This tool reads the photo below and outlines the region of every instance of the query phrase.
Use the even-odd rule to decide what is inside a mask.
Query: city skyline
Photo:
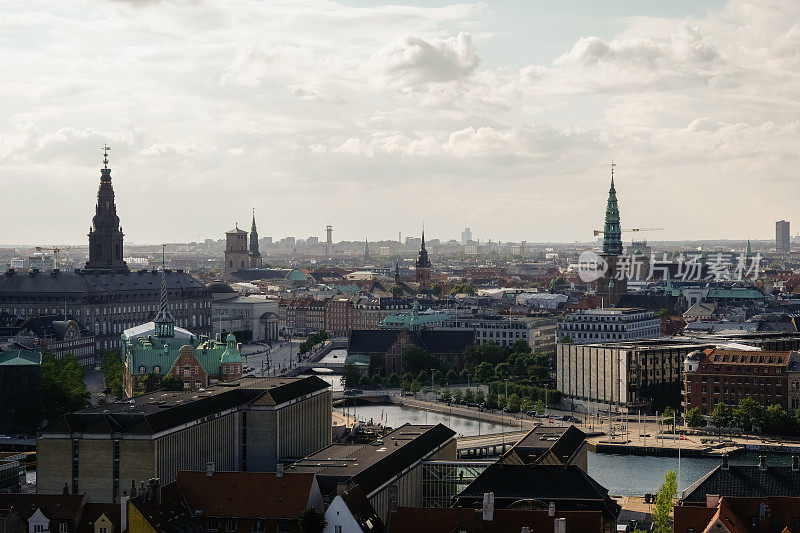
[[[222,8],[205,2],[188,5],[157,2],[81,2],[35,10],[27,3],[10,3],[0,27],[7,36],[2,56],[18,77],[0,88],[0,108],[8,118],[0,134],[0,166],[7,192],[5,240],[10,244],[83,243],[101,164],[98,149],[107,141],[119,212],[129,243],[185,242],[218,237],[237,222],[244,228],[255,206],[262,236],[322,236],[326,222],[333,223],[335,240],[379,240],[419,234],[422,219],[433,236],[455,240],[467,226],[483,241],[588,242],[601,219],[611,157],[615,158],[623,228],[663,227],[651,240],[736,239],[769,240],[776,220],[792,220],[798,120],[794,89],[800,69],[795,57],[797,4],[731,0],[663,6],[656,2],[622,2],[609,9],[580,1],[564,9],[533,3],[367,5],[361,2],[243,3]]]

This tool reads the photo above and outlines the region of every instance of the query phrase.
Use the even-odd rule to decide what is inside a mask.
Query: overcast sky
[[[103,144],[108,141],[118,208],[127,242],[144,243],[219,238],[236,223],[249,228],[251,208],[255,208],[261,236],[323,236],[326,222],[334,225],[334,240],[390,239],[418,233],[423,219],[429,236],[456,239],[467,225],[480,240],[574,241],[592,239],[592,230],[602,228],[611,157],[615,161],[622,227],[664,227],[649,239],[774,238],[774,220],[786,218],[800,231],[800,164],[800,3],[795,0],[665,1],[502,1],[478,3],[291,0],[95,1],[4,0],[0,6],[0,168],[3,243],[84,243],[93,213]]]

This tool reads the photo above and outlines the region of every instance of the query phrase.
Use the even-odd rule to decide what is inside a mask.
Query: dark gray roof
[[[558,440],[553,445],[549,450],[554,454],[564,463],[570,460],[573,456],[582,446],[586,438],[586,434],[573,425],[570,425]]]
[[[496,508],[504,508],[516,501],[528,499],[546,502],[594,502],[594,509],[603,511],[606,516],[616,518],[621,508],[608,495],[608,490],[600,485],[576,465],[540,465],[536,464],[516,465],[494,463],[482,473],[457,497],[456,506],[473,507],[482,501],[484,493],[493,492]],[[557,509],[565,510],[564,505],[556,503]]]
[[[153,270],[118,273],[92,273],[84,271],[65,272],[57,271],[50,271],[22,274],[10,270],[0,276],[0,297],[18,297],[26,294],[81,295],[104,295],[108,293],[150,291],[159,292],[161,283],[161,273]],[[198,290],[206,291],[203,284],[187,273],[180,270],[167,270],[165,276],[168,291]]]
[[[224,293],[231,293],[235,294],[236,290],[229,285],[223,282],[219,281],[216,281],[206,284],[206,288],[209,292],[213,294]]]
[[[385,528],[383,522],[359,485],[356,486],[344,492],[341,496],[343,500],[361,529],[362,533],[382,533]]]
[[[329,387],[328,383],[316,376],[302,378],[280,378],[243,380],[242,386],[232,387],[219,386],[214,389],[203,392],[192,391],[186,392],[157,391],[130,402],[120,402],[96,406],[60,417],[41,430],[43,436],[59,434],[84,433],[111,433],[150,434],[166,430],[218,412],[249,404],[267,394],[277,405]]]
[[[758,466],[736,466],[732,465],[726,470],[720,465],[692,485],[683,492],[682,501],[691,504],[706,504],[706,494],[737,497],[756,497],[783,496],[800,497],[800,471],[795,471],[789,466],[767,466],[765,470],[761,470]]]
[[[379,330],[352,330],[350,336],[348,349],[348,353],[362,353],[366,354],[373,353],[386,353],[396,340],[401,330],[377,329]]]

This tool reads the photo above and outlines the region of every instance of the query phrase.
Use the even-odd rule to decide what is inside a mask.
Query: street
[[[271,376],[280,374],[283,370],[287,369],[297,364],[300,340],[292,339],[291,344],[286,341],[273,341],[271,349],[267,343],[255,343],[243,345],[241,351],[243,368],[248,367],[255,368],[251,373],[243,372],[247,376]]]

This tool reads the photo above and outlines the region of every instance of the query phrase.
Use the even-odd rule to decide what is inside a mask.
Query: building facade
[[[17,349],[0,353],[0,435],[13,435],[17,434],[34,435],[42,420],[43,412],[43,400],[41,382],[41,354],[32,350]]]
[[[790,242],[791,238],[790,231],[790,221],[781,220],[776,222],[776,251],[779,253],[790,253]]]
[[[649,341],[607,343],[603,344],[558,344],[556,358],[556,388],[562,391],[564,405],[582,412],[602,412],[610,409],[625,412],[661,410],[668,405],[679,405],[682,385],[681,373],[686,356],[695,350],[705,349],[708,345],[653,340]]]
[[[685,409],[699,408],[702,413],[710,414],[716,405],[720,403],[735,407],[741,399],[752,398],[764,407],[776,404],[788,410],[797,408],[797,401],[793,402],[789,399],[796,399],[796,394],[790,394],[790,388],[797,388],[798,374],[789,370],[796,368],[800,356],[798,352],[775,352],[771,351],[708,349],[691,353],[686,359],[684,369],[683,405]]]
[[[610,342],[624,342],[661,337],[661,322],[652,311],[636,308],[608,308],[602,309],[581,310],[565,316],[564,320],[558,323],[557,332],[559,340],[566,336],[574,344],[578,344]]]
[[[522,340],[528,343],[534,353],[554,353],[556,348],[556,319],[548,319],[528,317],[493,316],[451,317],[441,325],[439,329],[472,329],[475,333],[475,340],[479,343],[491,342],[503,347],[510,347],[517,341]]]
[[[178,470],[205,470],[208,462],[213,462],[218,470],[230,471],[241,470],[273,473],[280,463],[296,460],[318,451],[331,443],[331,420],[332,398],[329,385],[317,377],[300,378],[243,379],[240,385],[230,386],[218,385],[201,392],[153,392],[130,401],[103,405],[62,416],[45,427],[37,441],[37,490],[39,494],[61,493],[65,485],[72,494],[85,494],[94,502],[118,502],[124,488],[157,477],[163,485],[175,481]]]

